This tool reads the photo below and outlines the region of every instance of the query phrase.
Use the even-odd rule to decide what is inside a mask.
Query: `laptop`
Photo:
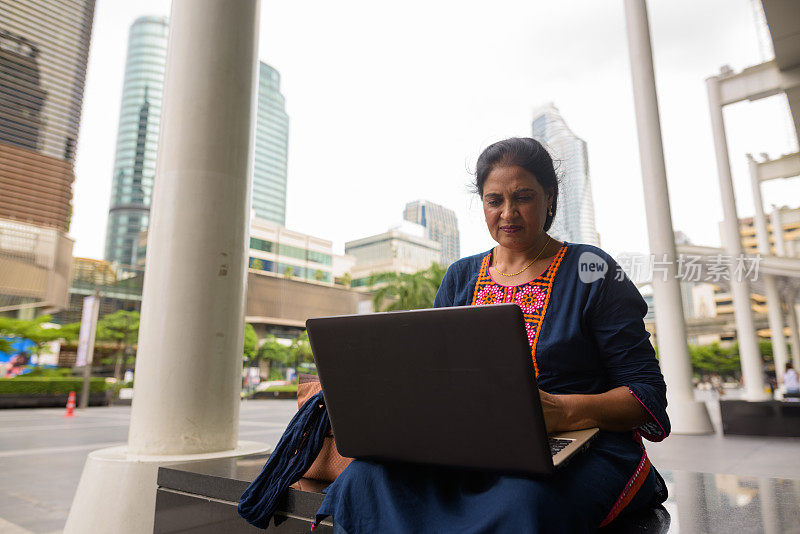
[[[548,475],[588,445],[599,429],[547,434],[522,311],[516,304],[497,304],[317,318],[308,319],[306,325],[337,447],[344,457],[426,464],[532,476]]]

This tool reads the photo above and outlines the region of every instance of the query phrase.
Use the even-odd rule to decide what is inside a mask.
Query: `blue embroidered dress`
[[[658,442],[667,436],[671,427],[666,412],[666,387],[643,321],[647,306],[637,289],[609,255],[595,246],[564,242],[544,273],[527,284],[509,287],[498,285],[488,273],[492,252],[461,259],[449,267],[435,300],[435,307],[515,302],[522,307],[540,389],[555,394],[598,394],[624,385],[652,417],[646,424],[632,432],[601,432],[587,451],[577,456],[550,478],[537,479],[355,460],[329,488],[317,518],[332,515],[335,523],[349,534],[372,532],[591,532],[615,519],[619,514],[665,501],[667,488],[649,461],[641,437]]]

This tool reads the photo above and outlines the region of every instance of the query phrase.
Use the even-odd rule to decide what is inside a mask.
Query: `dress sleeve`
[[[641,403],[650,415],[650,420],[638,429],[640,434],[651,441],[661,441],[670,433],[670,422],[666,412],[666,386],[643,320],[647,312],[647,304],[633,283],[609,256],[610,267],[603,278],[598,281],[589,305],[588,320],[592,335],[599,349],[610,389],[626,385],[632,396]]]

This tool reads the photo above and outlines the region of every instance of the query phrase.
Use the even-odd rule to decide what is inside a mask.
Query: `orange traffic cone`
[[[74,411],[76,404],[76,396],[74,391],[71,391],[69,395],[66,407],[65,417],[74,417]]]

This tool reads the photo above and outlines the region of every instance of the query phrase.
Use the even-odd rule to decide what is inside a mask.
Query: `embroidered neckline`
[[[486,273],[492,281],[492,282],[501,287],[509,288],[514,287],[518,288],[536,281],[545,277],[554,265],[557,257],[561,251],[567,247],[568,243],[564,241],[557,251],[544,271],[538,276],[527,282],[515,285],[505,285],[498,282],[493,278],[489,272],[489,268],[492,264],[492,260],[495,249],[490,250],[488,254],[488,261]]]
[[[535,353],[536,346],[550,298],[552,288],[556,274],[566,252],[568,245],[564,242],[545,271],[538,277],[526,283],[516,286],[504,286],[494,281],[488,273],[491,256],[491,252],[483,257],[473,295],[471,305],[483,305],[505,303],[515,303],[520,307],[523,313],[528,340],[531,347],[531,353],[535,371],[538,377],[539,371]]]

